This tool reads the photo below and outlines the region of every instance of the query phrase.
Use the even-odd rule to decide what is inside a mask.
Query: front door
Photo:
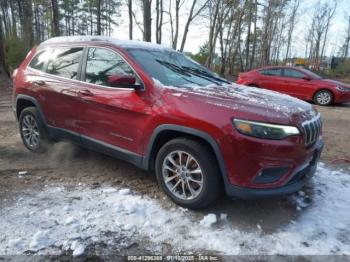
[[[281,87],[283,86],[284,80],[282,76],[282,69],[280,68],[269,68],[267,69],[263,69],[258,72],[262,75],[259,77],[259,81],[258,83],[259,87],[279,92],[283,92],[282,88]]]
[[[82,120],[81,125],[83,138],[99,143],[115,146],[122,150],[124,149],[132,152],[143,153],[139,143],[143,133],[142,127],[150,113],[150,107],[143,98],[146,91],[138,90],[131,88],[115,87],[111,87],[108,80],[111,76],[118,75],[133,75],[141,82],[132,68],[116,51],[108,48],[90,47],[87,51],[82,78],[85,82],[84,87],[80,94],[82,102]]]

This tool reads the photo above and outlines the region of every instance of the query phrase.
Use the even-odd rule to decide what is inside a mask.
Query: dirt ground
[[[138,193],[158,200],[164,208],[170,209],[175,206],[167,199],[158,186],[154,177],[126,163],[95,152],[88,151],[67,143],[57,143],[47,154],[37,155],[26,150],[21,141],[11,106],[11,91],[7,86],[5,79],[0,82],[0,209],[14,203],[19,195],[24,195],[31,191],[39,191],[49,185],[63,185],[68,188],[82,185],[92,188],[96,188],[105,185],[126,187]],[[256,224],[260,225],[265,233],[273,232],[285,224],[297,218],[300,214],[285,198],[244,201],[223,198],[209,208],[198,212],[193,212],[194,216],[201,217],[209,212],[220,213],[225,213],[236,218],[232,222],[237,228],[248,232],[256,229]],[[350,105],[339,105],[330,107],[316,107],[322,113],[324,124],[323,132],[326,145],[321,160],[329,165],[332,160],[344,157],[350,157]],[[133,242],[122,250],[120,254],[134,252],[151,252],[144,243],[139,240]],[[27,171],[30,175],[18,180],[18,171]],[[105,247],[96,244],[91,250],[94,254]],[[312,197],[313,188],[310,184],[306,189]],[[168,248],[165,242],[164,251]]]

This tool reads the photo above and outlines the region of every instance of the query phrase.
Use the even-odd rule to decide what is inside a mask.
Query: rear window
[[[45,69],[44,67],[46,63],[47,62],[51,52],[52,52],[52,49],[46,49],[48,50],[39,51],[34,57],[31,61],[29,65],[29,67],[37,70],[44,71]]]
[[[263,69],[259,71],[261,74],[271,76],[282,76],[282,69],[280,68],[276,68],[272,69]]]
[[[47,73],[58,76],[70,79],[77,79],[78,75],[78,71],[80,62],[83,52],[83,48],[79,47],[75,47],[73,48],[55,48],[52,54],[48,63],[47,69]]]

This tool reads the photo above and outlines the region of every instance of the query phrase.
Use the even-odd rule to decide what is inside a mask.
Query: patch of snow
[[[157,200],[135,194],[106,194],[103,187],[98,190],[87,187],[81,187],[58,190],[54,187],[47,187],[38,192],[32,192],[14,205],[4,206],[0,214],[1,225],[0,230],[0,255],[7,255],[21,254],[28,250],[42,254],[59,254],[60,250],[73,250],[73,255],[83,254],[87,246],[97,241],[118,245],[119,242],[114,243],[112,237],[104,235],[106,231],[122,236],[133,241],[146,237],[156,248],[163,243],[168,243],[177,250],[189,251],[202,250],[214,250],[220,254],[255,255],[259,254],[310,255],[350,254],[350,219],[350,173],[334,173],[321,163],[313,180],[314,191],[311,202],[307,191],[298,192],[286,200],[300,209],[299,216],[295,218],[271,233],[262,233],[257,224],[258,231],[254,230],[250,232],[243,231],[232,224],[224,214],[220,214],[220,220],[226,218],[226,223],[218,223],[216,227],[210,226],[217,222],[216,214],[209,214],[202,218],[198,218],[196,213],[179,207],[165,208]],[[53,211],[49,217],[44,215],[47,209]],[[120,192],[124,188],[115,188]],[[64,224],[68,221],[73,223]]]
[[[217,220],[216,215],[211,213],[211,214],[206,215],[200,222],[201,225],[205,227],[210,227],[217,222]]]
[[[130,189],[126,188],[124,189],[119,190],[119,194],[122,195],[126,195],[130,194],[131,190],[130,192]]]
[[[20,176],[28,175],[28,172],[26,171],[19,171],[18,174]]]
[[[46,231],[40,231],[36,232],[32,238],[30,243],[29,246],[31,249],[38,250],[49,247],[50,246],[54,243],[54,240],[49,237],[50,233],[47,229]]]
[[[85,245],[83,245],[80,241],[76,240],[77,241],[73,241],[70,247],[73,252],[72,255],[75,257],[83,255],[85,250]]]

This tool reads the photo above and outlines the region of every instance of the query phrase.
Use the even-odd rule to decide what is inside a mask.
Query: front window
[[[175,51],[167,50],[148,50],[129,48],[131,49],[126,49],[131,56],[135,59],[150,76],[156,79],[166,86],[187,87],[193,87],[213,85],[222,85],[229,82],[217,76],[211,71],[195,62],[183,54]]]
[[[305,74],[297,70],[291,69],[284,69],[284,76],[286,77],[295,78],[299,78],[301,79],[305,77]]]
[[[113,51],[108,49],[102,48],[89,48],[87,59],[85,77],[85,82],[106,86],[111,86],[108,80],[110,76],[117,75],[129,75],[136,76],[132,68],[122,59],[120,55]]]

